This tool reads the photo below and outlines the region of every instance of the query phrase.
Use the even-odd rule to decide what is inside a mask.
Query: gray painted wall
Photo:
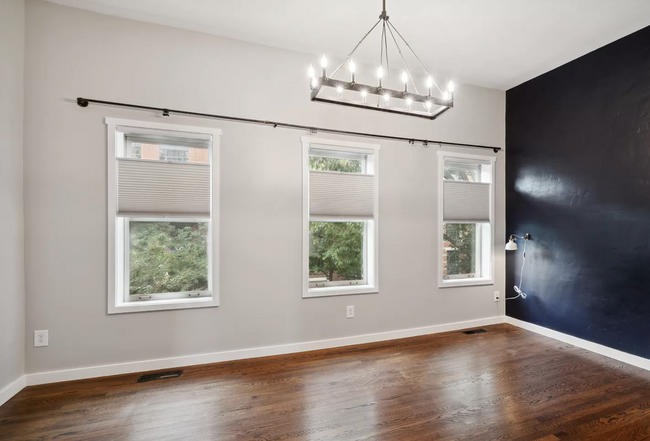
[[[23,375],[25,367],[25,299],[23,245],[23,89],[25,41],[25,6],[23,0],[3,0],[0,4],[0,229],[2,236],[0,251],[0,390]]]
[[[159,116],[123,109],[93,106],[83,110],[73,102],[79,96],[314,125],[504,146],[505,125],[505,92],[466,86],[458,87],[455,109],[436,122],[309,102],[306,67],[320,56],[286,51],[170,28],[100,15],[32,0],[27,7],[25,174],[27,289],[27,331],[50,329],[50,347],[26,349],[28,373],[341,337],[476,319],[503,314],[503,305],[493,303],[493,290],[504,290],[504,154],[497,154],[496,286],[439,290],[436,281],[437,147],[410,146],[406,143],[381,142],[379,221],[380,294],[302,300],[301,295],[301,200],[302,185],[300,132],[206,120]],[[217,308],[128,314],[106,315],[107,278],[106,129],[103,120],[107,116],[216,127],[223,130],[221,166],[221,306]],[[345,305],[356,305],[356,319],[345,319]]]

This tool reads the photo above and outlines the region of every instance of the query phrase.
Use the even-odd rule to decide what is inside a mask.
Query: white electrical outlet
[[[495,291],[494,294],[494,302],[499,302],[500,300],[500,293],[499,291]]]
[[[353,305],[351,306],[347,306],[347,318],[354,318],[355,314],[354,307]]]
[[[34,347],[39,347],[48,346],[49,342],[49,335],[48,330],[36,330],[38,331],[34,331]]]

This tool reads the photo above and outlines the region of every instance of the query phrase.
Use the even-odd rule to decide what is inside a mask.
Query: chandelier
[[[450,81],[445,91],[440,89],[409,44],[391,22],[386,11],[386,1],[383,0],[383,9],[379,19],[357,44],[338,67],[329,76],[327,70],[328,60],[324,54],[320,60],[321,76],[317,78],[313,65],[309,66],[308,73],[310,80],[311,100],[316,101],[420,117],[434,120],[453,106],[454,83]],[[364,41],[379,25],[381,30],[379,66],[376,72],[377,85],[360,84],[355,81],[356,66],[352,57]],[[393,42],[401,59],[403,69],[400,77],[403,87],[400,91],[384,86],[383,81],[390,71],[388,52],[388,42],[389,36]],[[426,94],[420,93],[402,52],[402,47],[408,48],[423,70],[425,75]],[[349,81],[335,78],[346,63],[349,71]]]

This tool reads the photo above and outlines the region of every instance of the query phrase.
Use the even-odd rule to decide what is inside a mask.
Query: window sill
[[[199,297],[195,298],[187,298],[177,299],[159,300],[124,302],[108,305],[108,314],[114,314],[140,312],[186,309],[214,307],[218,306],[218,299],[214,297]]]
[[[456,279],[446,280],[439,283],[438,288],[449,288],[458,287],[473,286],[494,285],[493,279],[481,278],[473,278],[469,279]]]
[[[361,286],[347,287],[338,286],[319,288],[310,288],[305,292],[303,294],[303,298],[310,298],[325,297],[349,295],[362,294],[371,294],[379,292],[378,287],[369,285],[359,285]]]

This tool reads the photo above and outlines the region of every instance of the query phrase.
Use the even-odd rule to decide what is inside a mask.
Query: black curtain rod
[[[76,103],[81,107],[88,107],[89,104],[95,104],[122,107],[161,112],[163,116],[169,116],[172,114],[218,119],[244,123],[258,124],[291,129],[307,130],[311,133],[316,133],[320,132],[364,137],[377,138],[398,141],[405,141],[411,144],[420,143],[425,146],[432,144],[466,147],[485,149],[490,149],[497,153],[502,148],[482,145],[449,142],[415,138],[411,138],[378,134],[342,130],[285,123],[280,122],[245,118],[180,110],[139,105],[126,103],[98,100],[79,97]]]

